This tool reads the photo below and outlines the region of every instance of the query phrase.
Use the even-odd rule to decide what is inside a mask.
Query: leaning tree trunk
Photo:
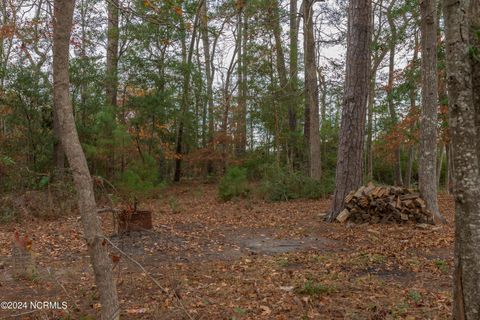
[[[309,174],[310,178],[319,181],[321,177],[320,138],[319,125],[319,97],[317,73],[315,53],[315,45],[313,21],[313,5],[314,1],[310,0],[305,0],[302,5],[303,9],[304,24],[304,41],[305,63],[305,108],[309,111],[308,150],[309,150],[308,157]]]
[[[349,16],[347,40],[346,79],[343,103],[336,172],[336,185],[332,209],[327,217],[327,221],[333,222],[344,206],[345,196],[351,191],[359,188],[363,181],[363,155],[367,98],[369,89],[370,50],[371,34],[371,0],[351,0],[349,4]]]
[[[478,150],[479,136],[475,122],[476,112],[474,104],[476,93],[472,79],[475,69],[479,62],[471,58],[472,38],[467,35],[474,29],[470,20],[478,17],[478,1],[458,1],[444,0],[446,35],[446,52],[449,105],[450,118],[449,123],[452,142],[455,183],[454,189],[456,209],[455,220],[455,235],[453,291],[453,319],[471,320],[480,318],[480,307],[479,303],[480,289],[480,222],[480,169]]]
[[[55,0],[54,5],[53,65],[54,97],[54,103],[57,112],[61,139],[73,176],[78,198],[78,204],[82,219],[83,227],[91,262],[93,266],[96,284],[100,295],[101,308],[101,320],[119,319],[119,306],[115,282],[112,272],[112,264],[107,251],[102,233],[101,226],[97,216],[97,211],[92,182],[86,159],[80,143],[74,120],[69,89],[69,45],[74,5],[74,0]]]
[[[437,79],[436,66],[437,68],[436,49],[437,34],[436,25],[436,0],[424,0],[420,3],[421,19],[421,38],[422,72],[422,107],[420,121],[419,175],[419,189],[422,197],[426,203],[427,209],[433,213],[436,220],[446,223],[438,208],[437,193],[436,166],[436,154],[437,134],[436,130],[437,120],[437,106],[438,102]]]

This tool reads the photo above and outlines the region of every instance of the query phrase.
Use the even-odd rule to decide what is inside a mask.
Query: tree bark
[[[310,178],[319,181],[321,177],[320,138],[319,123],[319,97],[317,71],[315,53],[315,43],[313,25],[313,0],[304,0],[303,4],[304,30],[305,73],[305,107],[309,112],[308,148],[309,152],[308,156],[309,172]]]
[[[437,86],[437,74],[436,69],[437,65],[436,50],[437,35],[436,10],[436,0],[424,0],[420,2],[421,24],[421,44],[422,66],[422,107],[420,121],[419,171],[419,190],[422,197],[426,203],[427,209],[434,214],[434,219],[446,224],[446,221],[439,211],[437,197],[436,158],[437,130],[436,132],[438,95]]]
[[[336,184],[332,209],[327,217],[327,221],[333,222],[344,206],[345,196],[351,191],[360,187],[363,181],[363,155],[365,128],[366,108],[368,92],[370,64],[371,22],[371,0],[350,0],[348,11],[349,15],[347,39],[346,79],[343,103],[336,172]]]
[[[479,136],[476,124],[475,95],[473,79],[474,75],[474,66],[479,64],[471,57],[473,20],[478,17],[478,1],[460,1],[444,0],[446,35],[446,53],[450,119],[449,123],[452,142],[455,183],[454,191],[456,212],[455,217],[455,234],[453,290],[453,319],[471,320],[480,318],[480,307],[478,298],[480,294],[480,236],[480,172],[479,156],[478,152]]]
[[[98,217],[92,182],[86,159],[79,140],[75,124],[69,92],[69,45],[74,5],[74,0],[55,0],[54,5],[53,58],[54,104],[57,111],[62,144],[72,172],[77,193],[79,210],[81,214],[84,232],[91,261],[93,266],[96,284],[100,295],[101,308],[101,320],[119,319],[119,306],[115,281],[112,272],[112,263],[108,255]]]

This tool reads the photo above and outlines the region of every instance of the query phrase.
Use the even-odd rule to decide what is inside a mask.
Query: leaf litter
[[[446,226],[384,225],[348,225],[324,223],[319,213],[328,211],[330,200],[302,200],[274,203],[253,199],[242,199],[224,203],[217,199],[215,186],[200,183],[194,186],[183,184],[168,188],[159,198],[146,201],[142,206],[154,213],[154,229],[120,236],[113,233],[111,216],[102,215],[103,228],[113,244],[143,266],[143,270],[110,247],[122,310],[122,318],[129,319],[446,319],[451,317],[451,274],[453,263],[453,199],[447,195],[439,195],[440,209],[449,222]],[[67,310],[43,310],[22,316],[21,319],[97,319],[101,307],[81,229],[81,222],[75,215],[67,215],[62,220],[52,221],[34,220],[4,225],[0,234],[0,288],[4,301],[67,301]],[[30,236],[38,274],[28,279],[14,279],[11,264],[11,243],[16,231]],[[174,198],[180,209],[173,213],[168,203]],[[0,318],[20,313],[1,309]],[[165,290],[153,283],[152,278]]]

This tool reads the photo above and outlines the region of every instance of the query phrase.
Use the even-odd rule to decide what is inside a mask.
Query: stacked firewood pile
[[[350,192],[345,199],[345,209],[338,215],[337,220],[341,222],[351,221],[355,223],[363,223],[367,222],[374,223],[403,223],[408,221],[412,221],[418,223],[427,223],[433,220],[432,213],[427,210],[425,202],[418,193],[411,189],[389,186],[376,186],[370,183],[368,185],[360,187],[358,190]]]

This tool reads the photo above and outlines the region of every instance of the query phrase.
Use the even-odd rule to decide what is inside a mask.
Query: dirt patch
[[[308,251],[329,252],[341,247],[340,241],[321,237],[306,237],[294,239],[281,239],[275,238],[275,228],[256,230],[246,229],[242,231],[234,230],[233,232],[230,228],[210,230],[208,237],[198,236],[191,236],[194,230],[203,230],[202,225],[197,224],[183,224],[174,228],[177,232],[167,231],[134,231],[119,235],[115,235],[110,238],[113,244],[125,253],[134,257],[144,257],[143,261],[183,262],[188,263],[219,260],[223,261],[237,259],[243,256],[254,254],[264,255],[272,255],[300,251]],[[182,232],[185,236],[178,236]]]

